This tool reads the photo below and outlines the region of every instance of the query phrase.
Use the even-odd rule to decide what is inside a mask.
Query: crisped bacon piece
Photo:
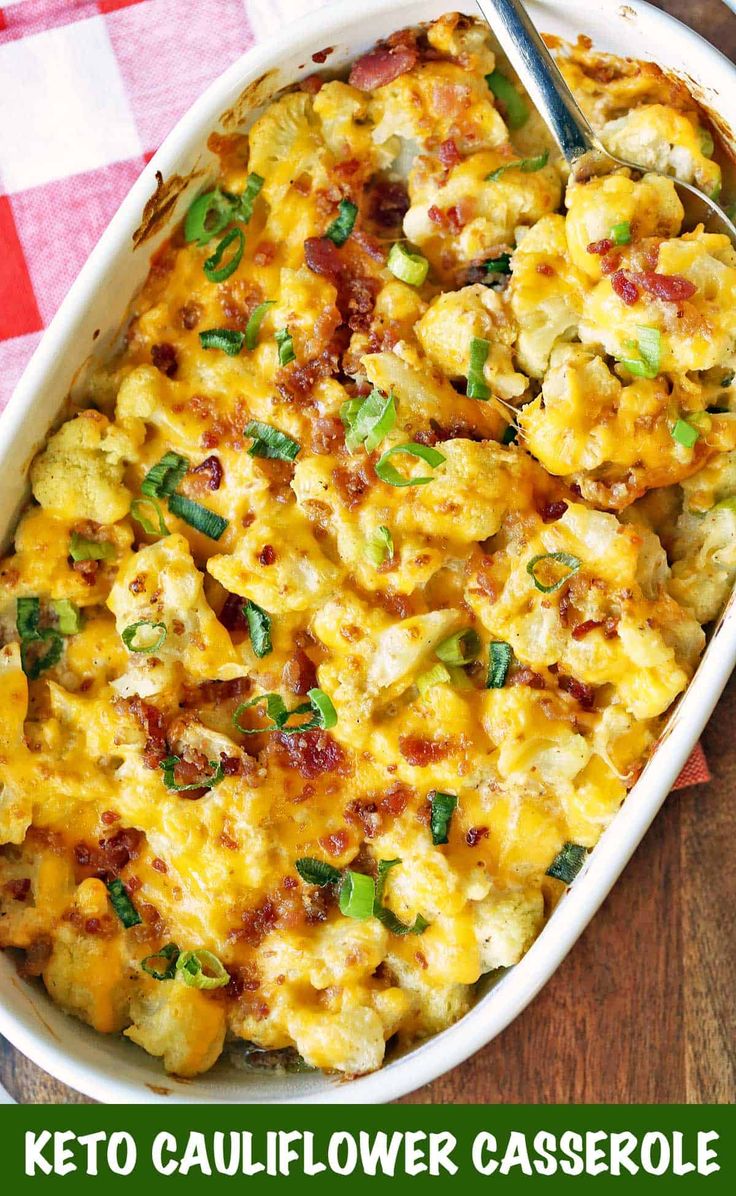
[[[669,302],[679,302],[691,298],[698,288],[689,280],[679,275],[669,275],[658,273],[652,270],[648,270],[631,275],[635,282],[651,295]]]
[[[613,289],[622,301],[629,306],[633,306],[639,300],[639,290],[635,282],[622,270],[617,270],[611,277],[611,284]]]
[[[342,274],[343,264],[338,248],[330,238],[324,237],[311,237],[306,239],[304,243],[305,259],[307,265],[310,270],[336,284]]]
[[[342,748],[328,732],[318,730],[295,734],[285,734],[278,731],[273,738],[285,755],[289,766],[295,768],[305,779],[312,779],[324,773],[337,772],[344,773],[348,765]]]
[[[571,676],[561,674],[558,678],[558,687],[575,699],[584,710],[592,710],[595,703],[595,691],[593,687]]]
[[[350,85],[360,90],[369,91],[389,83],[412,68],[418,60],[419,52],[415,46],[400,46],[379,48],[365,55],[354,63],[349,76]]]

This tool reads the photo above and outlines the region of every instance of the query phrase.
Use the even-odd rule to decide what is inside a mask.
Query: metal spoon
[[[581,181],[594,175],[605,175],[623,166],[639,173],[653,173],[646,168],[616,157],[607,151],[583,114],[562,75],[520,0],[477,0],[481,13],[504,50],[537,109],[558,143],[574,177]],[[671,177],[685,212],[685,227],[692,228],[702,223],[708,232],[726,234],[736,245],[736,227],[717,203],[691,184]]]

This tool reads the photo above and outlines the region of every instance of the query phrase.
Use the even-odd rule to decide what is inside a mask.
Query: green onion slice
[[[587,848],[578,844],[566,842],[547,870],[546,875],[556,878],[568,885],[572,883],[582,866],[587,853]]]
[[[212,952],[204,949],[183,951],[178,957],[175,966],[176,976],[182,980],[187,986],[203,990],[212,990],[226,986],[230,980],[230,976],[221,962]]]
[[[345,439],[346,446],[351,453],[356,452],[362,445],[368,453],[373,451],[377,446],[394,427],[396,420],[396,408],[394,396],[390,393],[387,398],[376,388],[363,400],[349,400],[342,404],[340,411],[340,417],[346,430]]]
[[[121,633],[121,639],[130,652],[141,654],[150,654],[159,650],[165,641],[168,633],[165,623],[143,619],[127,626]],[[140,632],[143,627],[150,633],[158,631],[158,635],[152,642],[136,644]]]
[[[316,687],[309,690],[307,694],[309,702],[301,705],[289,712],[287,718],[312,712],[312,716],[307,722],[292,726],[288,726],[285,722],[279,729],[284,733],[292,734],[299,733],[314,729],[330,729],[335,726],[338,720],[335,708],[330,698],[324,691]]]
[[[399,936],[403,936],[407,934],[421,934],[428,928],[429,924],[421,915],[417,915],[413,924],[409,925],[402,923],[394,913],[382,904],[382,900],[386,874],[394,867],[401,863],[401,859],[379,860],[377,879],[375,883],[375,893],[373,909],[374,916],[392,933]]]
[[[342,877],[339,895],[339,908],[342,915],[358,920],[366,920],[374,914],[374,905],[376,897],[376,886],[372,877],[346,869]]]
[[[25,639],[21,639],[20,648],[22,668],[29,680],[37,680],[42,673],[57,664],[61,658],[63,651],[63,637],[55,628],[42,628],[36,637]],[[34,646],[41,641],[48,642],[49,646],[46,652],[42,655],[36,655]]]
[[[41,610],[39,597],[19,597],[16,601],[16,626],[20,640],[31,640],[40,638],[39,622]]]
[[[170,512],[180,518],[197,531],[214,540],[219,540],[228,526],[228,520],[215,513],[194,501],[178,493],[174,493],[169,496],[168,504]]]
[[[110,901],[113,908],[121,923],[126,929],[142,923],[142,919],[129,896],[121,879],[117,878],[107,883],[107,887]]]
[[[419,286],[425,282],[429,269],[429,261],[420,254],[411,253],[402,243],[397,242],[391,248],[387,261],[387,268],[398,279],[410,285]]]
[[[700,125],[698,131],[701,153],[708,158],[712,157],[715,151],[715,145],[713,137],[710,131]]]
[[[233,197],[217,188],[201,195],[191,205],[185,218],[184,235],[187,242],[196,241],[198,245],[203,246],[211,239],[223,231],[231,219],[234,205]]]
[[[157,499],[152,497],[136,499],[131,503],[130,513],[132,517],[143,529],[148,534],[165,536],[169,534],[169,530],[164,519],[162,510]],[[147,508],[153,509],[157,520],[157,524],[144,513]]]
[[[565,552],[536,554],[527,564],[526,571],[531,577],[536,588],[543,593],[550,593],[560,589],[581,567],[582,563],[580,559]],[[543,583],[537,575],[539,565],[546,561],[551,561],[563,567],[567,571],[550,584]]]
[[[231,356],[237,356],[241,351],[245,342],[245,334],[239,331],[222,328],[212,328],[200,332],[199,337],[202,347],[207,350],[212,349],[220,350]]]
[[[611,227],[610,232],[611,238],[616,245],[624,245],[630,243],[631,239],[631,225],[629,221],[621,221]]]
[[[146,474],[141,484],[141,491],[147,498],[160,498],[165,497],[173,493],[189,469],[189,462],[187,458],[170,450]]]
[[[221,761],[208,761],[213,771],[209,777],[202,778],[188,784],[182,785],[178,784],[175,779],[175,766],[181,762],[181,756],[171,755],[161,762],[159,766],[164,774],[164,783],[167,789],[173,792],[182,792],[203,789],[210,790],[222,780],[225,775]]]
[[[232,716],[232,723],[241,734],[247,735],[279,730],[288,717],[288,712],[284,702],[280,695],[273,693],[266,693],[240,703],[236,708]],[[265,702],[267,716],[272,722],[273,726],[262,728],[245,728],[240,722],[240,717],[244,710],[258,705]]]
[[[265,181],[263,177],[254,172],[250,172],[247,178],[245,190],[239,198],[234,214],[235,218],[241,220],[246,223],[252,218],[254,203],[263,186]]]
[[[247,600],[243,609],[247,622],[253,651],[257,657],[262,658],[269,654],[272,650],[271,627],[271,619],[267,612],[251,600]]]
[[[484,379],[484,369],[490,348],[490,342],[484,338],[472,337],[470,344],[469,366],[467,380],[467,397],[486,401],[490,396],[490,390]]]
[[[494,641],[489,644],[489,660],[486,684],[487,689],[502,688],[505,684],[507,675],[513,656],[513,650],[508,643],[501,641]]]
[[[176,943],[170,941],[157,952],[144,958],[141,962],[141,967],[143,971],[157,981],[165,981],[174,979],[176,971],[176,963],[180,953],[180,949]]]
[[[505,111],[505,119],[509,129],[514,130],[521,128],[529,118],[529,110],[526,103],[509,79],[496,69],[485,76],[486,82],[496,98],[503,103]]]
[[[509,424],[505,429],[501,437],[501,443],[505,445],[509,445],[516,442],[519,432],[519,430],[517,426],[513,424]]]
[[[404,487],[418,485],[425,485],[433,480],[431,476],[415,477],[406,478],[391,464],[389,459],[396,454],[403,454],[415,457],[424,461],[434,469],[446,460],[443,454],[431,447],[411,442],[403,444],[397,445],[386,451],[376,463],[375,470],[377,475],[384,483],[397,487]]]
[[[275,338],[278,348],[278,353],[279,363],[282,367],[287,365],[296,358],[292,337],[287,327],[275,332]]]
[[[115,545],[109,541],[97,541],[82,536],[76,532],[71,533],[69,554],[74,562],[80,561],[93,560],[101,561],[114,559],[116,552]]]
[[[245,435],[253,438],[253,443],[247,451],[250,456],[255,457],[285,460],[294,460],[301,449],[301,445],[284,433],[269,425],[252,419],[243,430]]]
[[[435,647],[435,655],[446,665],[463,667],[471,663],[479,657],[481,646],[481,641],[476,631],[471,628],[465,628],[452,634]]]
[[[489,260],[485,264],[487,273],[492,274],[511,274],[511,254],[502,254],[497,258]]]
[[[306,883],[323,887],[332,884],[337,884],[340,880],[342,875],[340,871],[328,863],[312,857],[303,857],[296,860],[295,865],[297,872]]]
[[[438,662],[431,668],[418,675],[416,679],[416,685],[420,695],[422,697],[432,688],[440,684],[450,684],[453,679],[451,674],[447,668],[442,664]]]
[[[66,598],[52,601],[51,605],[57,619],[58,630],[62,636],[69,636],[77,634],[81,629],[82,625],[80,611],[74,603]]]
[[[365,554],[370,563],[377,569],[394,557],[394,541],[390,530],[386,525],[381,525],[371,533],[365,548]]]
[[[497,181],[510,170],[517,169],[525,173],[531,173],[536,172],[546,166],[549,158],[549,152],[545,151],[537,156],[519,160],[506,164],[493,171],[486,177],[486,181]]]
[[[343,198],[338,205],[339,215],[329,226],[324,235],[340,248],[352,233],[358,211],[357,206],[349,200]]]
[[[239,265],[243,255],[245,240],[244,234],[240,228],[232,228],[222,239],[218,244],[213,254],[204,261],[203,268],[204,272],[209,281],[216,283],[223,282],[232,275]],[[226,252],[234,242],[236,247],[222,266],[220,264]]]
[[[682,419],[678,419],[673,426],[671,430],[671,435],[676,442],[687,448],[693,448],[698,440],[700,435],[699,431],[689,423]]]
[[[432,842],[435,846],[448,843],[448,834],[450,822],[459,800],[456,795],[448,794],[434,790],[429,795],[431,808],[430,827]]]
[[[640,360],[624,359],[622,363],[635,376],[652,379],[659,374],[661,362],[661,334],[658,329],[648,326],[637,326],[638,339],[637,343],[640,356]]]
[[[249,351],[253,351],[257,347],[259,333],[262,321],[269,307],[275,304],[276,300],[266,300],[258,305],[252,312],[247,323],[245,333],[245,343],[246,347]]]

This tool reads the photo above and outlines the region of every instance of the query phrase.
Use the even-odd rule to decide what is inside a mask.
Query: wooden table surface
[[[736,840],[736,676],[717,708],[703,739],[713,778],[711,783],[672,794],[618,885],[560,969],[532,1005],[496,1040],[451,1073],[405,1098],[406,1103],[736,1102],[736,866],[733,859]],[[85,1098],[49,1077],[0,1037],[0,1080],[19,1102],[85,1103]],[[658,5],[700,31],[724,52],[736,60],[736,18],[720,0],[666,0]]]

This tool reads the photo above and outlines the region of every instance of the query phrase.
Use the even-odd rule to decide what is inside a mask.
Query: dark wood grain
[[[736,1102],[736,951],[736,866],[733,858],[736,827],[736,679],[731,682],[705,733],[704,744],[714,779],[710,784],[672,794],[618,885],[560,969],[533,1004],[496,1040],[451,1073],[404,1099],[408,1103]],[[20,1102],[77,1103],[85,1099],[52,1079],[0,1039],[0,1080]],[[657,4],[703,34],[729,56],[736,59],[736,18],[720,0],[671,0]]]

